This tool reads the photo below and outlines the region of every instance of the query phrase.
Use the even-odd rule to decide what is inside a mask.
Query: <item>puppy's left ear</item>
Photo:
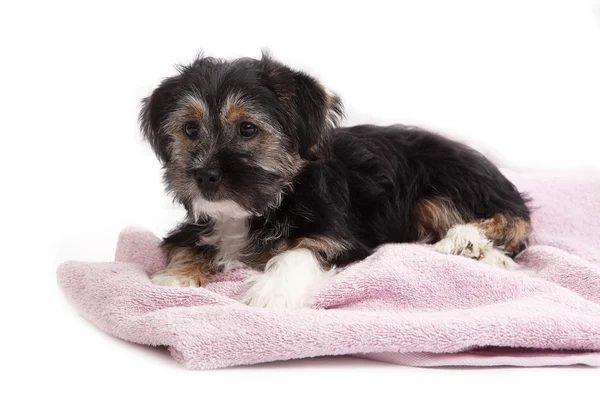
[[[300,156],[305,159],[316,159],[326,155],[333,135],[334,128],[338,126],[343,114],[343,106],[339,97],[328,91],[314,78],[302,72],[293,70],[263,53],[262,61],[268,87],[274,92],[280,101],[286,105],[286,112],[289,119],[288,126],[294,130]]]

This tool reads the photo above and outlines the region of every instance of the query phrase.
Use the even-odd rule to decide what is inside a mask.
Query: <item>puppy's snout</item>
[[[219,183],[221,179],[221,174],[219,170],[215,168],[201,168],[194,171],[194,173],[199,185],[206,188],[212,187],[216,187]]]

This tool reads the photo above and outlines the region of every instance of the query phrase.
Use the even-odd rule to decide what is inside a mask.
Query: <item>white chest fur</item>
[[[240,260],[244,254],[248,249],[248,239],[249,227],[247,218],[220,218],[215,220],[212,234],[200,239],[200,243],[217,247],[218,252],[214,260],[215,264],[223,268],[223,271],[228,271],[246,266]]]

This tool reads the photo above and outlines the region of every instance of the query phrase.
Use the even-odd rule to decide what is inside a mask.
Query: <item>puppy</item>
[[[163,166],[166,188],[187,211],[187,218],[165,238],[162,245],[168,257],[168,267],[151,278],[158,285],[198,287],[208,283],[214,274],[236,268],[255,269],[240,300],[251,306],[282,308],[306,307],[313,293],[333,271],[368,256],[381,244],[393,242],[432,243],[438,252],[464,256],[498,267],[510,269],[514,263],[511,258],[523,248],[530,232],[530,213],[523,195],[483,156],[467,146],[417,128],[399,125],[383,127],[371,125],[337,127],[343,112],[341,100],[313,78],[263,55],[261,60],[246,58],[229,61],[201,57],[188,66],[179,67],[179,74],[164,80],[151,96],[143,100],[140,121],[143,132]]]

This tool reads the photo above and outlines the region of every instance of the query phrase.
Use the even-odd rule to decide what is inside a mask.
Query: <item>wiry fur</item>
[[[268,265],[289,265],[306,257],[303,251],[309,251],[320,268],[342,267],[367,256],[379,245],[390,242],[446,241],[437,246],[437,250],[466,255],[474,245],[500,258],[516,254],[526,241],[529,233],[529,211],[523,197],[489,160],[469,147],[421,129],[399,125],[384,127],[369,125],[337,128],[343,109],[340,100],[309,76],[264,56],[261,60],[241,59],[230,61],[202,58],[180,69],[180,74],[165,80],[143,104],[140,119],[143,132],[164,165],[166,187],[188,211],[188,218],[165,239],[165,246],[193,249],[209,274],[244,265],[262,271]],[[207,167],[219,169],[222,177],[217,187],[207,188],[197,184],[193,170]],[[258,135],[249,139],[240,136],[238,129],[242,122],[250,122],[258,127]],[[185,136],[184,127],[189,120],[200,125],[200,135],[196,140]],[[320,279],[321,275],[307,272],[306,277]],[[305,303],[296,299],[286,299],[283,303]],[[287,282],[277,267],[279,279]],[[452,228],[466,223],[467,229]],[[476,238],[478,243],[470,243],[468,238]]]

